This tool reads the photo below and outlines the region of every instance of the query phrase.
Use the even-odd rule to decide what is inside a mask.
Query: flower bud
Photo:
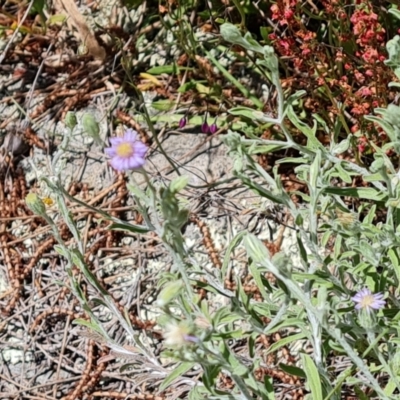
[[[69,129],[73,130],[74,128],[77,124],[77,119],[75,113],[68,111],[65,117],[65,124]]]
[[[209,133],[210,129],[210,128],[207,122],[205,122],[201,125],[201,129],[202,133]]]
[[[100,136],[100,130],[99,125],[96,120],[93,116],[92,114],[87,113],[83,115],[82,120],[82,124],[85,131],[89,136],[93,138],[95,142],[99,145],[103,144],[101,139]]]
[[[177,281],[169,282],[161,291],[158,297],[157,301],[157,305],[160,307],[164,307],[170,303],[180,292],[183,286],[183,282],[180,280]]]
[[[213,123],[210,127],[209,129],[211,134],[215,134],[217,132],[218,128],[216,124],[217,123]]]
[[[179,129],[181,129],[185,127],[187,123],[187,121],[186,117],[182,117],[179,122]]]
[[[33,213],[37,215],[42,216],[46,214],[46,209],[45,205],[41,199],[34,193],[30,193],[25,197],[25,202],[28,207]]]
[[[349,213],[341,211],[338,207],[335,211],[337,216],[336,220],[340,225],[346,229],[354,229],[358,222],[357,217],[358,216],[354,213],[349,212]]]

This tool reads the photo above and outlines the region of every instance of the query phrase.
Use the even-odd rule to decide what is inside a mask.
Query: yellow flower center
[[[363,296],[363,297],[360,303],[362,308],[368,308],[373,304],[375,300],[372,294],[371,295],[367,295]]]
[[[44,204],[47,206],[51,206],[55,203],[54,202],[50,197],[45,197],[42,199]]]
[[[117,146],[116,151],[117,155],[121,157],[126,158],[130,157],[133,155],[134,151],[133,147],[131,143],[122,143]]]

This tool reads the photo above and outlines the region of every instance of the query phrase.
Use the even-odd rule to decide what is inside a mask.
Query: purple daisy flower
[[[136,131],[129,129],[125,131],[125,132],[123,137],[110,138],[111,147],[104,149],[106,155],[111,157],[110,163],[112,167],[118,171],[125,171],[139,168],[143,166],[145,162],[145,156],[148,149],[148,146],[141,142]]]
[[[356,303],[355,309],[359,310],[363,309],[369,312],[372,310],[378,310],[384,307],[386,302],[383,299],[383,294],[379,293],[374,294],[367,288],[362,288],[354,297],[350,298]]]

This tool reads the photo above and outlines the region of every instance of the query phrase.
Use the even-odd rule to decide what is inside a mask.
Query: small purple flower
[[[384,307],[386,302],[383,299],[383,294],[379,293],[374,294],[367,288],[363,288],[353,297],[351,298],[356,304],[355,308],[358,310],[365,309],[368,313],[372,310],[378,310]]]
[[[199,343],[200,339],[197,337],[193,335],[184,335],[185,340],[188,342],[195,343]]]
[[[104,149],[105,153],[111,158],[110,163],[112,167],[118,171],[125,171],[139,168],[143,166],[145,162],[145,156],[148,149],[148,146],[141,142],[136,131],[129,129],[125,131],[125,132],[123,137],[110,138],[111,147]]]
[[[181,129],[185,127],[187,123],[187,119],[186,117],[182,117],[179,122],[179,129]]]
[[[217,132],[218,128],[216,124],[217,123],[213,123],[210,127],[210,132],[211,134],[215,134]]]
[[[207,122],[206,121],[201,125],[201,129],[202,133],[209,133],[210,129],[210,128]]]

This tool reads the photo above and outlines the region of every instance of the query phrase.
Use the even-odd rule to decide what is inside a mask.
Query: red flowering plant
[[[372,140],[380,147],[386,137],[373,129],[373,125],[366,122],[363,117],[372,112],[374,108],[386,106],[394,97],[394,93],[388,93],[387,86],[393,78],[393,72],[385,65],[386,53],[385,44],[394,32],[394,27],[388,22],[386,10],[374,5],[374,1],[343,1],[335,0],[323,1],[317,4],[309,2],[302,3],[291,0],[278,0],[270,7],[272,21],[276,23],[274,31],[268,35],[272,45],[283,61],[287,72],[292,73],[282,85],[289,86],[294,90],[305,89],[310,97],[304,102],[304,107],[309,114],[319,113],[331,127],[333,118],[338,115],[347,133],[360,131],[369,138],[358,147],[358,151],[369,151],[368,140]]]

